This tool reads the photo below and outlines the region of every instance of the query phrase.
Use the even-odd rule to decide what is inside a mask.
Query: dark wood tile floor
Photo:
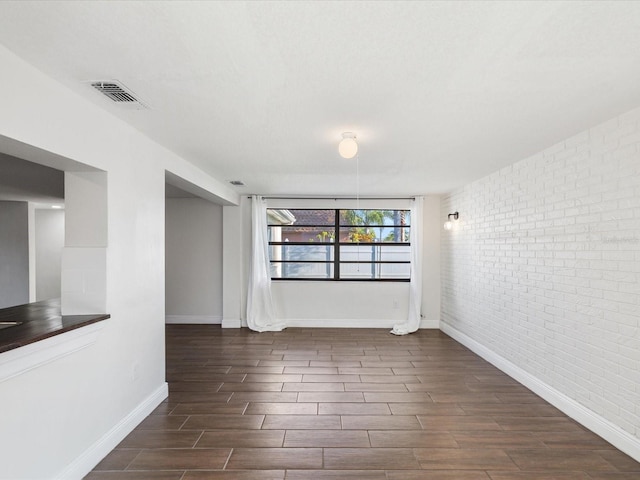
[[[291,329],[276,333],[253,333],[247,330],[223,330],[216,326],[167,326],[167,377],[171,395],[85,478],[89,480],[356,480],[640,480],[640,465],[441,332],[428,330],[402,337],[391,336],[386,329]]]

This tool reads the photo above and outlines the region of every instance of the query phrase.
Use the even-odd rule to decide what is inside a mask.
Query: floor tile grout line
[[[226,470],[226,468],[234,451],[234,448],[232,447],[226,460],[222,468],[222,470]]]
[[[133,459],[129,462],[127,464],[123,470],[125,471],[129,470],[128,469],[140,455],[145,449],[143,448],[141,448],[139,452],[135,455]]]
[[[190,419],[191,415],[187,415],[185,419],[177,430],[179,431],[182,430],[182,429],[189,419]]]
[[[194,443],[191,448],[192,449],[196,448],[196,446],[203,436],[204,436],[205,430],[202,430],[198,438]]]

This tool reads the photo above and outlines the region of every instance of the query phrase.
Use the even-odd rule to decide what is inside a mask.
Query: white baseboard
[[[165,315],[165,323],[168,324],[222,324],[222,316],[212,315]]]
[[[238,318],[223,318],[221,322],[221,327],[224,328],[241,328],[242,324],[241,320]]]
[[[287,319],[283,320],[287,327],[314,328],[385,328],[392,329],[394,324],[398,323],[402,320],[376,319],[369,319],[365,320],[359,319]],[[239,319],[222,319],[222,328],[240,328],[246,325]],[[419,329],[440,329],[440,324],[439,319],[432,320],[422,319]]]
[[[283,320],[288,327],[330,328],[385,328],[392,329],[394,325],[403,321],[399,319],[395,320],[391,320],[387,319],[300,319],[289,319]],[[439,328],[439,320],[426,320],[422,319],[420,328],[430,329],[433,328]]]
[[[440,320],[438,319],[432,319],[430,320],[426,319],[422,319],[420,323],[420,329],[439,329],[440,327]]]
[[[61,472],[55,478],[61,480],[72,480],[76,479],[80,480],[85,476],[108,454],[142,421],[163,401],[168,397],[168,383],[163,383],[158,389],[149,396],[101,438],[87,449]]]
[[[622,451],[636,460],[640,462],[640,440],[611,422],[529,373],[453,327],[445,323],[441,323],[440,328],[443,332],[450,336],[528,388],[566,414]]]

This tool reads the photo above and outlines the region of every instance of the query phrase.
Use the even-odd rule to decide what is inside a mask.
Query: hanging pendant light
[[[339,143],[338,149],[340,156],[346,159],[350,159],[357,155],[358,149],[358,145],[356,139],[356,135],[350,132],[346,132],[342,134],[343,139]]]

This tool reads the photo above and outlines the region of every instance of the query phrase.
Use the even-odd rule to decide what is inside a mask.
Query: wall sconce
[[[454,220],[458,220],[459,216],[459,214],[456,210],[456,212],[448,214],[448,218],[446,222],[444,224],[444,229],[447,230],[451,230],[453,226],[452,221],[451,223],[451,218],[452,216]]]
[[[349,159],[353,158],[357,153],[358,149],[358,145],[356,139],[356,135],[350,132],[346,132],[342,134],[343,139],[340,142],[338,147],[339,153],[342,158]]]

